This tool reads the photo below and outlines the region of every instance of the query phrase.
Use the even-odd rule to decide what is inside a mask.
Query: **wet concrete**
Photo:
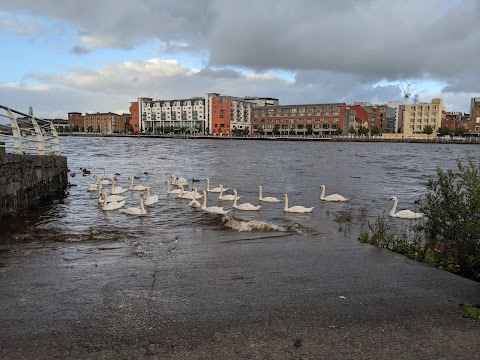
[[[272,233],[246,233],[229,242],[229,232],[201,240],[175,233],[148,239],[100,239],[82,238],[80,242],[46,241],[15,245],[4,245],[0,253],[0,357],[4,359],[102,358],[107,359],[151,358],[156,359],[430,359],[480,359],[480,323],[462,318],[460,303],[480,303],[480,284],[356,241],[354,237],[316,235],[309,237],[292,234],[272,237]]]

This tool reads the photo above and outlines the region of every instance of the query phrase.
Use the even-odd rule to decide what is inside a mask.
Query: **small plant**
[[[369,210],[367,207],[361,207],[363,208],[359,208],[358,211],[357,218],[358,216],[359,220],[363,222],[368,218]]]
[[[352,221],[353,221],[353,213],[354,215],[353,209],[349,209],[347,210],[342,210],[336,213],[334,219],[334,221],[338,222],[340,224],[339,227],[339,231],[344,231],[345,234],[347,232],[346,231],[350,229]]]
[[[478,321],[480,321],[480,308],[477,306],[469,304],[463,304],[462,308],[463,310],[463,317],[466,318]]]

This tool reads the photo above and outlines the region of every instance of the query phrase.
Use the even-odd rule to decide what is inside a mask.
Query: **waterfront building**
[[[258,104],[269,107],[274,103],[278,104],[278,99],[269,98],[247,97],[243,98],[217,94],[218,93],[208,93],[205,98],[207,105],[208,133],[215,135],[229,135],[233,134],[237,131],[241,131],[249,135],[251,128],[251,117],[252,109],[258,106]]]
[[[201,97],[196,97],[188,99],[164,100],[145,98],[138,98],[139,131],[142,133],[166,133],[203,132],[205,128],[205,98]],[[132,113],[132,122],[135,121]]]
[[[130,118],[128,132],[131,133],[138,134],[140,131],[139,103],[137,102],[131,102],[130,105],[129,109],[131,116]]]
[[[478,136],[480,135],[480,98],[476,97],[478,98],[471,98],[470,117],[470,127],[469,127],[471,134]]]
[[[392,132],[397,133],[402,132],[401,128],[403,123],[403,113],[405,105],[404,103],[396,101],[388,101],[386,105],[390,108],[393,108],[395,112],[394,125],[394,131]]]
[[[124,132],[124,122],[122,122],[122,116],[111,112],[105,113],[98,113],[86,113],[84,117],[84,121],[85,131],[90,132],[95,132],[105,134],[111,134],[115,132]]]
[[[433,131],[432,136],[436,136],[438,128],[441,126],[443,118],[445,114],[445,107],[442,99],[437,98],[428,103],[424,102],[411,104],[404,104],[405,108],[403,116],[403,121],[402,132],[404,136],[410,136],[419,134],[423,134],[424,128],[428,125],[432,127]]]
[[[279,105],[271,106],[260,106],[252,108],[252,116],[251,127],[253,132],[267,134],[278,134],[282,135],[293,134],[331,135],[337,133],[337,129],[341,129],[343,133],[348,133],[348,128],[344,125],[348,125],[354,114],[348,109],[346,103],[330,103],[326,104]]]
[[[68,124],[71,128],[76,130],[77,131],[84,131],[84,115],[81,114],[83,113],[75,112],[69,112],[68,115]]]

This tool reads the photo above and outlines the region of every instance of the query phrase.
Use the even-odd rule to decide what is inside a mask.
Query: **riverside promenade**
[[[405,137],[398,137],[366,136],[343,136],[287,135],[274,135],[252,136],[226,136],[195,134],[147,134],[135,135],[115,133],[116,134],[88,133],[58,133],[62,136],[102,137],[110,137],[145,138],[180,139],[198,139],[225,140],[246,140],[269,141],[326,141],[349,142],[378,142],[401,143],[430,143],[453,144],[480,144],[480,137],[474,136],[466,137],[441,138],[443,137],[418,138],[409,136]]]
[[[130,240],[97,229],[72,240],[42,232],[33,239],[22,239],[23,244],[1,245],[0,254],[0,358],[7,359],[480,359],[480,322],[462,318],[461,303],[480,304],[480,283],[469,280],[406,258],[386,250],[376,248],[340,234],[306,237],[295,234],[284,236],[266,233],[245,233],[243,239],[230,243],[228,233],[206,241],[169,234],[160,234],[155,238]]]

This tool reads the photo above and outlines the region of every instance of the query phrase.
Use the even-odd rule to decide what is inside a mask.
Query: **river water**
[[[268,224],[269,235],[280,236],[293,232],[307,236],[336,237],[340,226],[333,219],[338,211],[368,209],[368,219],[375,219],[378,214],[387,214],[391,207],[388,199],[395,194],[399,200],[399,209],[419,210],[413,202],[425,194],[427,181],[436,177],[436,167],[456,168],[456,159],[465,161],[469,155],[475,159],[478,155],[478,145],[450,144],[323,142],[279,141],[191,140],[140,138],[61,137],[62,154],[67,157],[70,174],[66,196],[39,204],[36,208],[21,212],[16,218],[4,218],[0,240],[4,245],[32,241],[60,241],[75,242],[102,239],[113,241],[158,243],[167,248],[181,238],[196,242],[208,241],[213,238],[222,241],[233,241],[257,234],[266,235],[251,224]],[[206,181],[192,182],[192,179],[210,178],[211,187],[220,184],[231,189],[236,188],[241,198],[239,202],[258,203],[258,185],[263,185],[263,196],[281,197],[288,193],[289,205],[315,206],[313,212],[306,214],[283,213],[283,203],[264,203],[259,212],[232,211],[232,202],[225,201],[221,205],[212,193],[208,198],[208,205],[220,205],[230,211],[226,219],[189,207],[188,201],[166,194],[166,181],[173,174],[187,178],[191,187],[206,188]],[[129,187],[128,176],[137,176],[135,183],[151,187],[151,192],[159,195],[159,203],[147,208],[146,216],[136,217],[113,211],[102,211],[98,205],[96,193],[87,191],[88,185],[94,182],[93,174],[103,175],[105,166],[107,175],[119,174],[116,186]],[[319,186],[326,185],[326,194],[337,193],[351,199],[345,203],[321,203]],[[126,192],[126,207],[139,207],[139,192]],[[388,219],[393,227],[412,223],[407,220]],[[92,174],[84,177],[80,168],[87,168]]]

